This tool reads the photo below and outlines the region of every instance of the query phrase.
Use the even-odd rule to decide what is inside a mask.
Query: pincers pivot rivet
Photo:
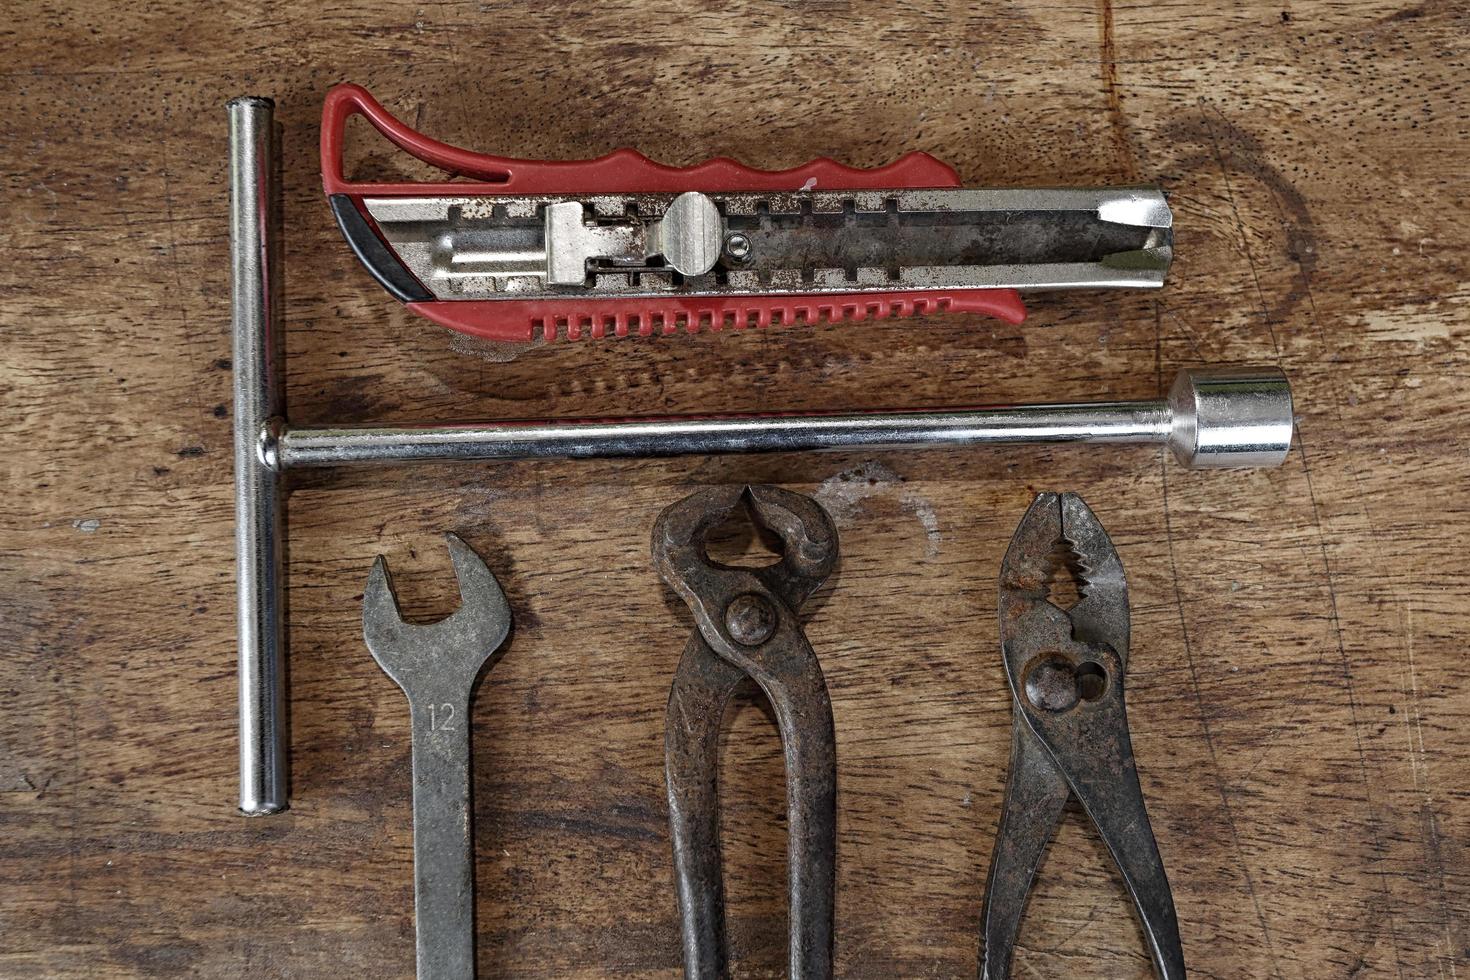
[[[725,611],[725,627],[732,639],[745,646],[758,646],[770,638],[775,631],[777,623],[776,611],[770,602],[762,596],[753,594],[742,594],[731,601]]]

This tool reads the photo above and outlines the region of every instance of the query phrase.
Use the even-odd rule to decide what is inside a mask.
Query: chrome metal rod
[[[984,443],[1093,441],[1157,442],[1168,434],[1169,414],[1165,402],[1152,402],[963,410],[959,411],[756,417],[696,417],[617,420],[514,422],[466,425],[353,428],[289,428],[278,446],[281,463],[287,467],[428,460],[564,459],[622,457],[661,457],[704,454],[973,445]]]
[[[1167,443],[1183,464],[1194,467],[1274,466],[1285,458],[1292,437],[1292,402],[1286,377],[1275,368],[1210,368],[1181,371],[1167,400],[997,407],[936,411],[594,420],[555,420],[391,427],[288,428],[278,434],[266,432],[267,456],[279,469],[415,461],[613,458],[827,450],[954,447],[1015,443]]]
[[[284,713],[284,644],[280,478],[262,455],[261,435],[282,412],[271,262],[274,188],[273,102],[267,98],[243,97],[228,102],[230,156],[233,373],[239,699],[240,810],[249,816],[276,813],[287,807],[287,749]]]

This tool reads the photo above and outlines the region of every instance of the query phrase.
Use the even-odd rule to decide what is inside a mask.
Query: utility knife
[[[723,157],[681,168],[660,164],[629,148],[581,161],[534,161],[469,152],[421,134],[394,117],[362,87],[343,83],[327,93],[320,142],[324,190],[344,238],[368,272],[407,308],[445,327],[501,344],[532,345],[554,340],[682,333],[954,312],[984,314],[1018,323],[1025,317],[1019,290],[1160,287],[1172,259],[1171,213],[1161,188],[1146,186],[1066,188],[963,188],[954,170],[926,153],[914,151],[885,166],[859,170],[823,157],[784,171],[757,170]],[[344,127],[359,114],[396,147],[448,175],[435,182],[349,181],[343,167]]]

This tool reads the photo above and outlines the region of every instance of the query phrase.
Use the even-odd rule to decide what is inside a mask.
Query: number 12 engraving
[[[451,703],[435,704],[431,703],[428,708],[431,731],[446,731],[453,730],[454,707]]]

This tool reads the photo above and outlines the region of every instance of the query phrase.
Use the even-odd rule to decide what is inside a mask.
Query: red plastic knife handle
[[[543,339],[662,334],[949,312],[981,313],[1019,324],[1025,317],[1024,305],[1015,289],[981,289],[620,299],[576,296],[529,300],[439,300],[407,273],[363,206],[364,197],[654,193],[787,192],[802,190],[867,190],[959,187],[954,170],[926,153],[914,152],[878,169],[857,169],[824,157],[785,171],[758,170],[723,157],[685,168],[668,167],[626,147],[590,161],[533,161],[471,152],[425,136],[396,119],[362,87],[344,83],[331,89],[324,102],[320,144],[323,184],[350,244],[377,278],[413,311],[451,329],[498,342],[523,343]],[[351,182],[343,174],[342,153],[346,123],[359,114],[400,150],[457,178],[448,182]],[[377,237],[376,243],[359,241],[366,233]],[[377,267],[382,261],[397,265],[390,271]],[[343,215],[346,201],[356,217]]]

